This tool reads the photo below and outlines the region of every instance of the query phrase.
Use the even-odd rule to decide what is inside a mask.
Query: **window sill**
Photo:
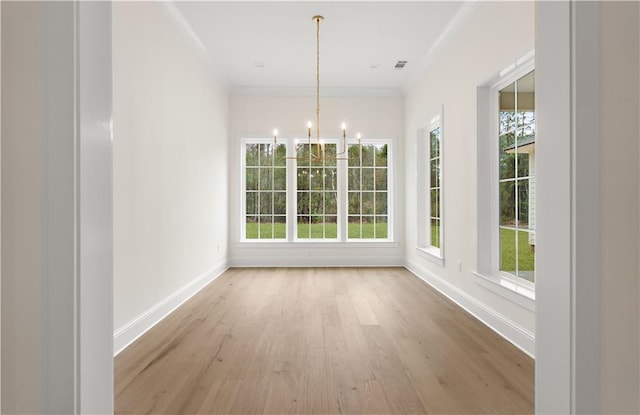
[[[441,255],[441,250],[430,248],[425,248],[417,246],[416,245],[416,249],[419,255],[443,267],[444,267],[444,259]]]
[[[486,275],[475,272],[471,272],[475,275],[478,284],[525,308],[531,311],[535,311],[535,290],[525,285],[511,279],[505,278],[498,275]]]
[[[264,240],[260,241],[242,241],[235,244],[236,248],[248,248],[252,249],[256,248],[263,249],[279,248],[296,249],[323,248],[328,249],[343,248],[395,248],[399,247],[399,243],[386,240],[373,240],[351,241],[342,242],[333,240],[324,242],[318,241],[275,241]]]

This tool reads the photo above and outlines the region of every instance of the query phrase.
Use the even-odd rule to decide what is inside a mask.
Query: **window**
[[[430,129],[428,138],[429,142],[429,153],[427,157],[429,160],[429,168],[428,172],[429,180],[428,190],[429,198],[429,221],[426,225],[429,230],[430,239],[429,244],[439,255],[440,253],[442,238],[442,222],[441,199],[442,195],[441,190],[441,133],[440,118],[438,117],[432,124]]]
[[[478,284],[501,295],[530,310],[535,309],[535,158],[535,89],[534,52],[531,51],[502,70],[477,89],[477,204],[477,269],[474,273]]]
[[[391,155],[392,141],[381,139],[346,140],[346,152],[341,140],[323,139],[321,144],[309,144],[306,139],[279,138],[276,144],[272,139],[243,139],[242,144],[242,220],[241,229],[242,241],[265,242],[388,242],[392,240],[391,205],[392,196],[391,181]]]
[[[389,234],[388,223],[388,144],[350,144],[348,148],[348,239],[387,239]]]
[[[531,282],[535,280],[535,108],[534,70],[498,90],[499,118],[499,136],[498,140],[499,152],[498,166],[499,206],[499,270]]]
[[[296,144],[296,157],[297,195],[296,199],[297,213],[297,231],[296,235],[298,239],[338,239],[338,223],[337,219],[338,207],[337,197],[338,187],[336,151],[336,144],[323,144],[322,146],[313,144]]]
[[[421,225],[417,231],[418,242],[417,247],[420,252],[427,253],[426,257],[444,266],[443,257],[443,190],[442,169],[443,161],[442,142],[443,138],[442,115],[442,109],[424,126],[417,131],[417,164],[418,174],[417,187],[418,221]]]
[[[244,148],[244,180],[245,196],[244,235],[247,240],[259,239],[263,240],[286,239],[287,235],[287,212],[286,148],[285,144],[278,144],[261,142],[246,142]]]

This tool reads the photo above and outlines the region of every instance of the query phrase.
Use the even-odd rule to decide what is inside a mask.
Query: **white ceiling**
[[[295,2],[229,2],[176,1],[172,10],[200,43],[210,56],[216,70],[233,89],[254,88],[315,88],[315,25],[311,17],[319,13],[326,18],[320,27],[320,75],[322,89],[386,89],[398,91],[429,57],[445,33],[449,32],[465,8],[464,3],[451,1],[440,2],[426,1],[400,2],[317,2],[313,1]],[[393,70],[397,60],[408,60],[405,70]],[[264,67],[258,67],[255,63],[262,63]]]

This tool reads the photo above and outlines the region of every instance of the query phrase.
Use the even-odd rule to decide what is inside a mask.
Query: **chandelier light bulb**
[[[344,130],[346,130],[346,124],[343,122],[341,125],[341,129]]]
[[[362,136],[360,136],[362,135],[358,132],[356,136],[358,140],[360,140]]]
[[[310,128],[308,129],[312,128],[312,122],[310,121],[308,121],[307,126],[307,128]]]
[[[274,129],[273,132],[274,137],[276,137],[278,134],[278,130],[276,129]]]

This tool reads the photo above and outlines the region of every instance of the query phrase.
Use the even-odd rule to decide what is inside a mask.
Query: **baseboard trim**
[[[471,296],[457,287],[418,265],[414,261],[406,260],[405,268],[468,312],[508,341],[533,358],[535,358],[535,334],[524,328],[479,300]]]
[[[403,258],[385,257],[345,257],[337,258],[335,257],[327,258],[309,257],[302,256],[298,257],[256,257],[230,258],[230,267],[402,267],[406,264]]]
[[[113,343],[114,356],[116,356],[123,350],[185,302],[227,270],[229,267],[228,261],[225,260],[193,280],[131,321],[115,331]]]

